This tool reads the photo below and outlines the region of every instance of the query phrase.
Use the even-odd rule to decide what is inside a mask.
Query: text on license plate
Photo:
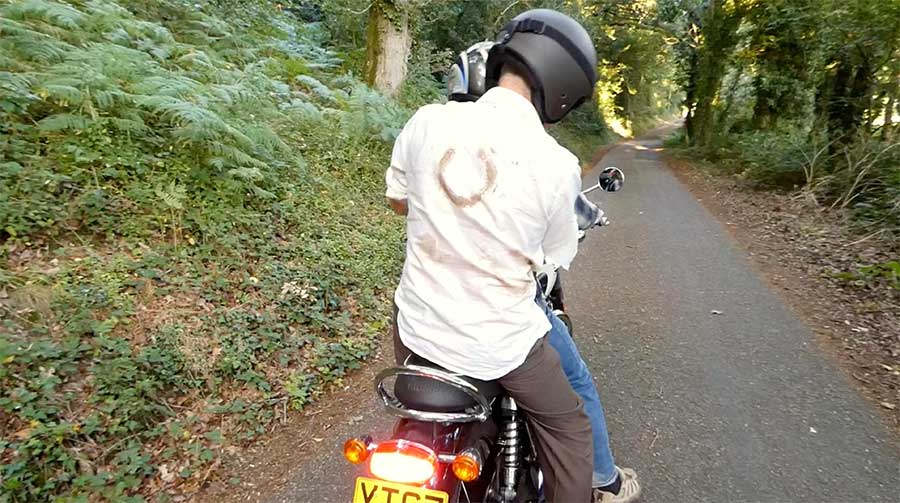
[[[356,481],[353,503],[448,503],[449,495],[444,492],[362,477],[358,477]]]

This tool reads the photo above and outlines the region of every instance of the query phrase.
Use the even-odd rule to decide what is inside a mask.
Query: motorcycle
[[[365,466],[368,472],[355,480],[353,503],[537,503],[542,500],[541,491],[543,478],[527,421],[512,398],[495,381],[482,381],[450,372],[416,355],[411,355],[402,366],[385,369],[375,378],[375,391],[388,412],[400,417],[389,440],[375,442],[370,435],[351,438],[344,443],[343,456],[352,464]],[[535,273],[541,297],[555,310],[565,314],[557,265],[547,264]],[[576,204],[581,236],[587,228],[609,224],[602,212],[586,199]],[[597,190],[612,192],[621,190],[625,175],[619,169],[612,167],[602,171],[597,184],[583,191],[582,196]]]

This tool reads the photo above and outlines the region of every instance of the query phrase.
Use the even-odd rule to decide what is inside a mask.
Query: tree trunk
[[[849,92],[849,86],[852,75],[853,68],[846,54],[842,54],[835,75],[831,83],[832,87],[827,104],[827,116],[829,136],[834,141],[832,148],[837,152],[837,143],[844,140],[848,132],[848,124],[852,122],[848,96]]]
[[[370,9],[367,34],[366,80],[368,84],[389,96],[396,94],[405,79],[407,72],[407,63],[410,53],[412,39],[410,31],[407,0],[378,0],[373,3]]]
[[[752,120],[753,129],[760,130],[768,129],[772,124],[775,113],[770,101],[771,97],[765,91],[757,90],[756,102],[755,102]]]
[[[863,60],[857,68],[850,86],[850,106],[847,127],[854,132],[867,125],[864,119],[864,113],[871,100],[872,88],[874,78],[874,74],[867,60]]]
[[[688,143],[694,143],[693,139],[695,134],[694,119],[696,100],[695,92],[698,69],[697,68],[697,61],[696,52],[690,56],[687,80],[687,85],[685,91],[685,98],[683,104],[687,111],[684,124],[687,137]]]
[[[701,30],[705,39],[698,51],[698,69],[699,73],[695,90],[696,104],[692,119],[692,128],[694,132],[691,142],[697,145],[710,144],[716,131],[716,122],[715,105],[730,53],[736,41],[736,30],[741,18],[738,12],[727,12],[718,0],[710,0]]]

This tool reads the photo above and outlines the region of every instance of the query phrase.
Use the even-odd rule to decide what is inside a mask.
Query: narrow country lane
[[[609,422],[615,456],[620,464],[637,469],[645,490],[641,502],[815,502],[900,501],[900,453],[896,436],[880,422],[875,409],[855,390],[835,361],[754,271],[744,253],[714,218],[658,159],[659,136],[650,135],[615,147],[603,160],[601,166],[616,165],[626,172],[626,185],[622,193],[595,195],[613,223],[610,227],[589,232],[573,268],[565,278],[567,304],[574,320],[577,343],[597,378]],[[371,395],[359,397],[365,411],[356,424],[335,426],[316,454],[296,466],[289,485],[269,502],[349,502],[356,472],[340,458],[339,446],[348,435],[369,431],[382,436],[391,426]],[[592,181],[597,169],[584,182]]]

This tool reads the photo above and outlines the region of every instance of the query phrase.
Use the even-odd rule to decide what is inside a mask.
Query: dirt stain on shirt
[[[452,161],[456,154],[455,149],[449,148],[444,154],[438,164],[437,171],[437,175],[440,187],[454,205],[462,208],[469,207],[482,200],[483,195],[494,186],[497,175],[497,170],[492,158],[482,149],[478,150],[477,157],[483,169],[485,182],[482,188],[469,195],[462,195],[458,194],[451,189],[446,181],[445,174]]]

